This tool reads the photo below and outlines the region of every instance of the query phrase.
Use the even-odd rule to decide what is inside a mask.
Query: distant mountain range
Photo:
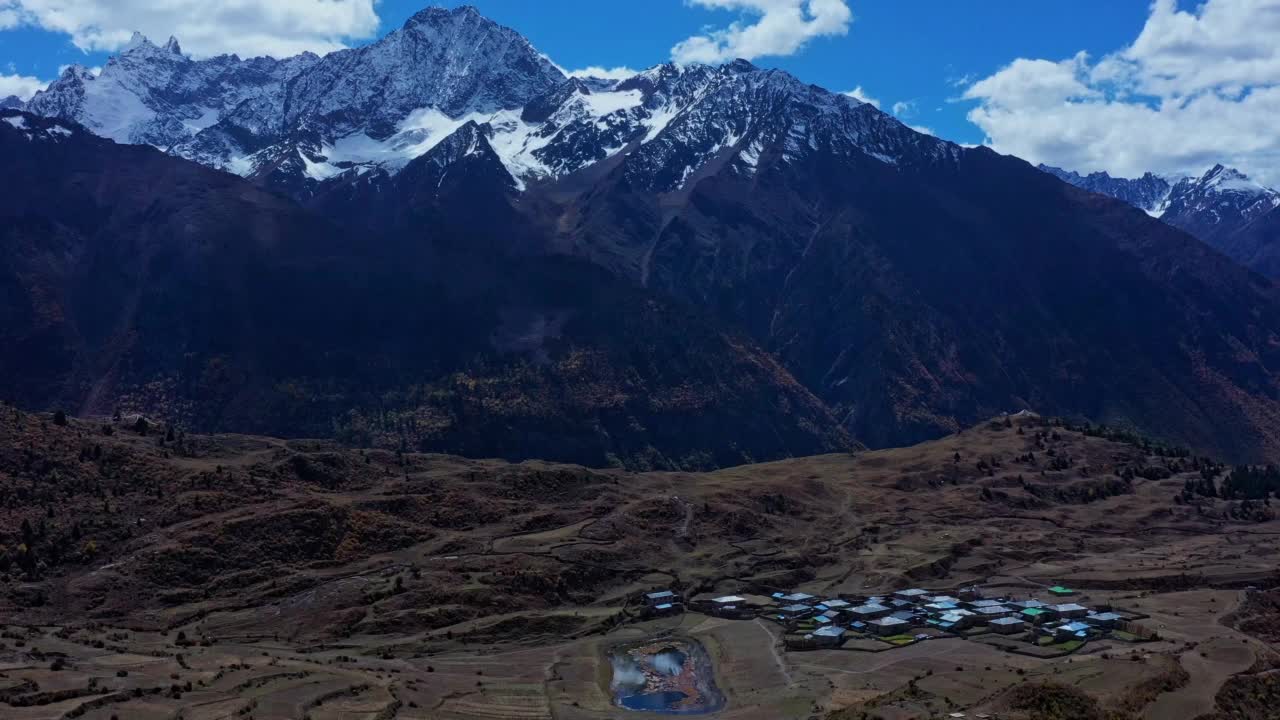
[[[1260,185],[1235,169],[1217,165],[1199,177],[1166,178],[1147,173],[1136,179],[1114,178],[1102,171],[1084,175],[1041,164],[1040,168],[1078,187],[1119,199],[1194,235],[1244,265],[1272,278],[1280,278],[1280,192]]]
[[[567,78],[519,35],[465,8],[425,10],[374,45],[318,57],[189,60],[174,39],[161,48],[140,37],[97,75],[74,67],[22,109],[1,115],[0,306],[0,391],[32,405],[103,412],[122,405],[199,427],[290,435],[331,433],[355,442],[514,458],[541,457],[637,467],[702,467],[868,445],[897,445],[943,435],[1002,411],[1024,409],[1124,425],[1235,459],[1280,458],[1280,299],[1275,288],[1187,235],[1120,202],[1072,187],[1015,158],[918,133],[870,105],[740,60],[719,67],[660,65],[623,80]]]

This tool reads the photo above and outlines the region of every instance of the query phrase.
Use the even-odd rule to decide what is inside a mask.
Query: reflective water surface
[[[700,643],[689,639],[658,639],[618,647],[609,652],[612,669],[611,689],[615,705],[630,710],[684,715],[705,714],[724,708],[724,698],[716,685],[711,660],[706,650]]]

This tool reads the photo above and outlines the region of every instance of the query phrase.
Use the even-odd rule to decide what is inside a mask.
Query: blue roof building
[[[842,627],[832,625],[820,628],[816,630],[811,634],[811,638],[819,645],[832,647],[840,645],[843,641],[846,630]]]

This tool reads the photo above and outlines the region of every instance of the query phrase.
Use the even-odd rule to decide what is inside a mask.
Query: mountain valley
[[[858,717],[865,710],[890,718],[966,710],[1024,719],[1027,697],[1053,697],[1066,684],[1108,718],[1187,717],[1218,710],[1229,718],[1274,665],[1275,604],[1244,587],[1275,584],[1275,511],[1233,481],[1233,469],[1100,428],[1072,428],[1031,415],[1002,418],[918,447],[820,456],[705,473],[644,473],[343,448],[331,442],[180,433],[133,418],[91,423],[0,407],[0,638],[0,709],[11,718],[189,716],[451,718],[612,718],[603,651],[651,635],[694,638],[708,648],[729,703],[722,716],[740,718]],[[895,650],[869,640],[815,653],[783,649],[783,627],[768,619],[719,619],[691,610],[676,617],[645,618],[641,595],[654,587],[673,587],[689,599],[800,588],[824,596],[874,594],[914,584],[953,592],[976,583],[987,593],[1038,593],[1065,581],[1081,593],[1077,602],[1129,608],[1160,636],[1148,643],[1095,640],[1064,658],[1014,652],[991,638],[938,637]]]
[[[0,125],[6,153],[63,185],[42,188],[43,207],[21,186],[8,202],[10,348],[28,348],[2,361],[33,376],[2,391],[30,408],[141,412],[198,430],[239,430],[290,436],[335,436],[383,447],[645,467],[698,469],[858,446],[886,447],[938,437],[1000,412],[1024,409],[1124,426],[1240,462],[1280,458],[1280,301],[1275,288],[1165,223],[1070,188],[1021,161],[918,133],[871,105],[741,61],[718,66],[664,64],[622,80],[566,77],[519,35],[470,9],[430,9],[372,45],[319,57],[190,59],[175,39],[160,47],[141,36],[96,74],[74,66]],[[119,228],[80,227],[63,235],[78,249],[96,232],[207,249],[184,259],[156,256],[174,287],[138,294],[140,256],[122,244],[109,262],[71,251],[56,260],[31,254],[63,209],[98,219],[115,202],[102,180],[143,156],[141,147],[92,140],[76,124],[108,140],[154,145],[145,167],[195,178],[182,196],[151,194]],[[502,421],[467,408],[477,381],[497,395],[524,397]],[[715,432],[709,406],[755,422],[741,439]],[[67,132],[42,145],[17,126],[37,119],[51,117]],[[244,231],[190,221],[202,206],[254,225]],[[222,234],[257,239],[235,256],[213,251]],[[164,186],[138,169],[129,189]],[[551,419],[559,447],[533,429]],[[117,329],[68,337],[81,323]],[[675,337],[708,339],[670,354]],[[688,318],[688,329],[670,327],[664,312]]]
[[[1267,141],[1252,126],[1232,137],[1205,103],[1255,110],[1276,88],[1214,84],[1227,74],[1274,75],[1260,10],[1211,0],[1194,9],[1154,2],[1141,37],[1125,50],[1057,62],[1020,57],[986,77],[939,60],[953,28],[941,6],[902,25],[927,58],[900,41],[867,64],[877,10],[844,0],[699,1],[592,8],[629,36],[591,35],[586,17],[513,2],[493,12],[529,33],[493,21],[474,6],[417,8],[401,0],[59,5],[0,0],[0,35],[32,51],[1,74],[0,122],[0,719],[40,720],[592,720],[701,715],[729,720],[1257,720],[1280,714],[1280,194],[1213,157],[1269,182]],[[738,23],[701,28],[645,70],[621,46],[653,47],[699,12],[738,14]],[[997,153],[993,147],[1087,168],[1185,168],[1189,176],[1084,174]],[[1080,11],[1027,13],[1065,33]],[[983,38],[983,66],[1008,56],[995,31]],[[1208,118],[1164,148],[1166,122]],[[1093,124],[1135,110],[1153,126]],[[602,64],[594,41],[617,42],[619,63]],[[1092,33],[1116,21],[1097,11],[1083,18]],[[1147,64],[1198,52],[1191,66]],[[1254,22],[1220,25],[1243,7]]]

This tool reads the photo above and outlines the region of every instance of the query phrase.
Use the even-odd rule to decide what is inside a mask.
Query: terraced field
[[[1086,705],[1108,718],[1197,718],[1267,692],[1266,673],[1279,666],[1268,633],[1253,635],[1236,627],[1275,628],[1275,603],[1249,602],[1249,586],[1275,586],[1280,526],[1267,505],[1187,495],[1183,487],[1214,469],[1212,462],[1081,432],[1032,416],[998,421],[914,448],[791,460],[704,473],[638,473],[343,449],[332,444],[235,436],[164,438],[74,421],[60,427],[45,417],[0,411],[0,559],[0,718],[360,719],[427,718],[582,720],[631,716],[612,705],[607,651],[617,644],[677,633],[706,646],[728,704],[717,716],[742,720],[822,717],[923,717],[960,711],[1033,718],[1027,695],[1083,692]],[[878,641],[852,641],[840,650],[786,651],[781,628],[765,619],[729,620],[691,614],[641,621],[639,596],[656,587],[675,587],[689,598],[783,590],[858,595],[916,585],[944,590],[977,583],[993,593],[1035,594],[1056,583],[1071,584],[1088,604],[1113,603],[1148,615],[1161,640],[1136,646],[1116,639],[1089,643],[1063,658],[1012,653],[998,640],[939,638],[888,650]]]

